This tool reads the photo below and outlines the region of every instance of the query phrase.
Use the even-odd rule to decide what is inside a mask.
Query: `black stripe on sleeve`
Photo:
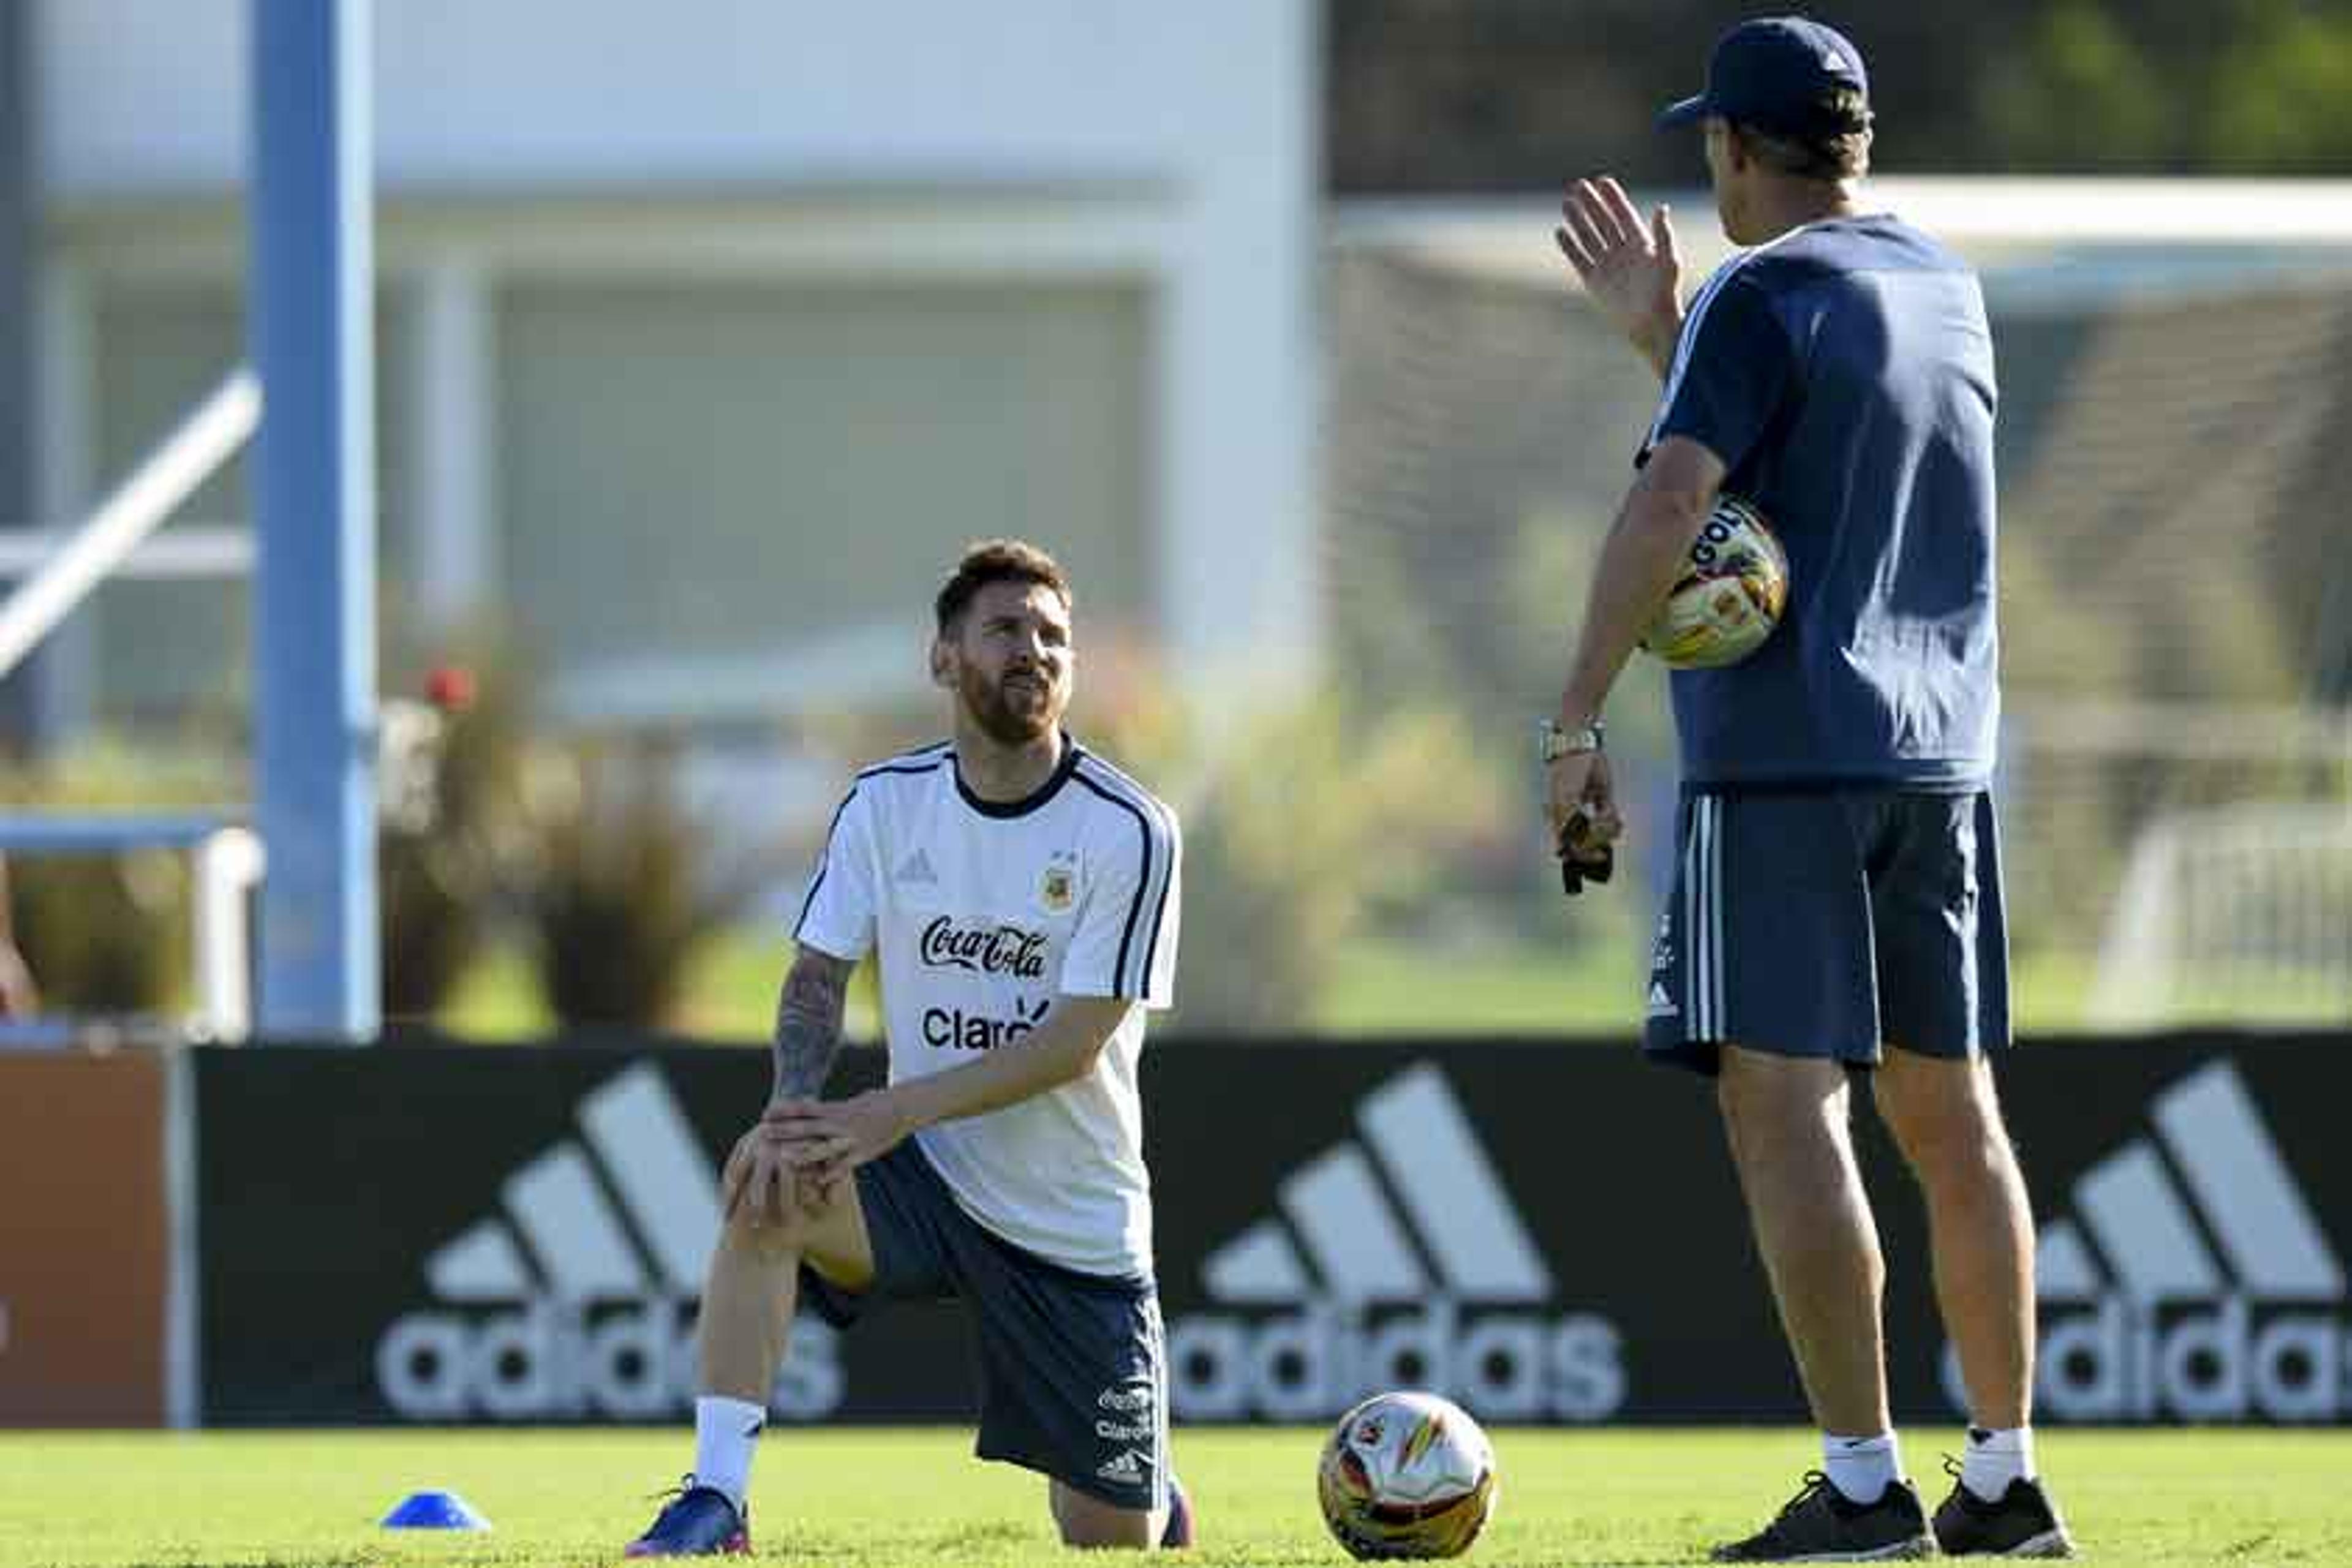
[[[1134,818],[1139,830],[1141,851],[1141,865],[1138,884],[1126,918],[1114,966],[1112,984],[1115,994],[1130,997],[1140,996],[1140,992],[1130,988],[1126,977],[1132,938],[1150,887],[1153,862],[1150,825],[1140,808],[1081,773],[1073,776],[1094,794],[1119,807]]]
[[[1176,831],[1171,813],[1168,813],[1169,819],[1164,828],[1169,843],[1168,867],[1162,877],[1143,954],[1143,963],[1137,993],[1139,999],[1148,998],[1164,916],[1169,898],[1176,881]]]
[[[1145,943],[1139,956],[1140,961],[1131,979],[1129,973],[1134,938],[1147,900],[1151,900],[1155,870],[1154,838],[1168,832],[1154,811],[1114,791],[1082,770],[1073,776],[1093,793],[1133,816],[1139,830],[1141,858],[1138,884],[1127,915],[1115,963],[1112,983],[1116,994],[1141,1001],[1149,996],[1150,965],[1163,916],[1170,876],[1161,874]],[[1171,846],[1168,870],[1173,871]],[[1127,782],[1112,775],[1122,785]]]
[[[1166,908],[1176,881],[1178,840],[1177,828],[1172,811],[1149,794],[1139,790],[1139,803],[1156,824],[1166,848],[1166,863],[1160,878],[1146,941],[1140,952],[1136,994],[1139,999],[1148,998]]]
[[[816,896],[830,868],[835,839],[842,818],[851,803],[856,796],[856,789],[854,784],[852,789],[836,808],[828,827],[824,853],[820,860],[816,876],[812,880],[793,929],[793,941],[798,942]]]

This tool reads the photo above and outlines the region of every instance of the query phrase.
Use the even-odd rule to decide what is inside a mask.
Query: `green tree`
[[[2179,119],[2158,66],[2097,0],[2066,0],[2045,10],[2028,36],[2025,48],[1980,79],[1982,113],[1995,145],[2011,165],[2087,170],[2143,167],[2160,161]]]
[[[2242,6],[2247,23],[2214,67],[2203,161],[2215,170],[2237,173],[2315,174],[2340,171],[2352,164],[2352,118],[2343,111],[2352,98],[2352,16],[2341,6],[2318,8],[2284,0],[2261,0]]]

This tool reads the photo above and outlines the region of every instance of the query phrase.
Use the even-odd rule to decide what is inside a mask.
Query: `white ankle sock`
[[[743,1508],[756,1441],[766,1422],[766,1410],[761,1405],[725,1396],[705,1395],[696,1399],[696,1438],[695,1481],[722,1492],[740,1510]]]
[[[2013,1479],[2032,1479],[2036,1474],[2032,1430],[2029,1427],[1992,1430],[1972,1427],[1969,1430],[1960,1479],[1969,1491],[1983,1501],[1998,1501]]]
[[[1850,1501],[1867,1504],[1876,1502],[1887,1486],[1900,1476],[1900,1464],[1895,1436],[1891,1430],[1870,1436],[1855,1436],[1823,1433],[1824,1471],[1842,1495]]]

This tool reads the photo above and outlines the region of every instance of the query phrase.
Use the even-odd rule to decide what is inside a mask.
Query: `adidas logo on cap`
[[[1187,1314],[1170,1326],[1171,1408],[1180,1417],[1324,1419],[1381,1387],[1420,1386],[1448,1394],[1486,1418],[1603,1419],[1622,1405],[1626,1390],[1616,1328],[1593,1313],[1544,1316],[1555,1292],[1553,1278],[1440,1068],[1424,1062],[1368,1094],[1356,1115],[1361,1135],[1309,1158],[1277,1186],[1278,1214],[1252,1224],[1204,1260],[1202,1278],[1212,1299],[1236,1310]]]

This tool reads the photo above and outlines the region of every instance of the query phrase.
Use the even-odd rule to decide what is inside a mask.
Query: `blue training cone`
[[[390,1529],[490,1530],[490,1522],[454,1491],[421,1490],[410,1494],[385,1516],[381,1526]]]

